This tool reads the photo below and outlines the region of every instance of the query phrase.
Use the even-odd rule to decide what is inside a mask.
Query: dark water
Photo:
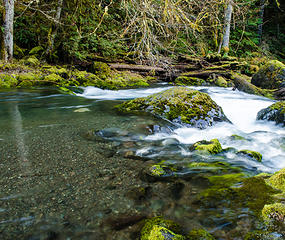
[[[147,140],[146,136],[151,135],[155,130],[165,133],[173,130],[173,125],[150,116],[123,116],[116,113],[112,107],[121,101],[115,100],[95,100],[61,94],[51,89],[40,89],[36,90],[0,91],[0,239],[135,239],[139,236],[140,220],[149,217],[162,215],[181,224],[185,233],[193,228],[203,228],[209,231],[218,239],[242,239],[246,232],[256,229],[262,229],[263,225],[247,207],[236,207],[229,202],[222,201],[202,203],[199,200],[199,193],[209,187],[209,182],[202,177],[210,174],[208,170],[192,172],[181,170],[180,177],[173,180],[148,181],[143,174],[149,164],[164,160],[182,166],[203,157],[199,156],[186,157],[175,153],[188,146],[181,144],[166,144],[164,140]],[[150,151],[160,152],[159,156],[147,154],[145,158],[136,156],[137,150],[146,148]],[[244,170],[249,176],[258,173],[257,169],[244,166]],[[216,156],[210,160],[214,162],[225,160],[227,156]],[[236,166],[241,167],[241,163],[237,161]]]

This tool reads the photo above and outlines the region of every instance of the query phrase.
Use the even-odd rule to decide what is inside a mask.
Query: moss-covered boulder
[[[115,107],[117,110],[124,113],[134,113],[149,112],[153,114],[180,124],[185,124],[202,129],[211,126],[217,122],[221,122],[223,121],[230,122],[223,112],[222,108],[213,101],[208,94],[204,93],[184,87],[176,87],[142,98],[138,98],[133,100],[127,101]]]
[[[275,89],[279,88],[281,83],[285,80],[285,65],[280,62],[276,60],[271,60],[273,61],[270,61],[262,67],[260,69],[257,73],[253,75],[251,82],[253,84],[258,87],[268,89]]]
[[[181,231],[180,226],[174,222],[170,220],[166,220],[161,217],[154,217],[149,219],[145,220],[144,225],[141,231],[141,233],[140,240],[163,240],[167,239],[172,240],[181,240],[185,239],[181,234],[180,236]]]
[[[257,120],[264,120],[273,121],[277,124],[283,124],[281,125],[285,126],[285,101],[279,101],[281,102],[277,102],[266,108],[258,112],[257,116]]]
[[[262,216],[265,222],[271,222],[269,221],[279,222],[285,224],[285,204],[281,203],[276,203],[272,204],[269,204],[264,206],[262,212]]]
[[[241,150],[236,153],[239,155],[245,156],[249,158],[257,161],[260,162],[262,161],[262,154],[259,153],[259,152],[248,150]]]
[[[196,151],[194,150],[206,152],[211,154],[215,154],[219,153],[223,151],[222,147],[218,139],[213,139],[209,141],[205,141],[205,140],[194,143],[190,148],[191,151]]]
[[[215,85],[221,87],[227,87],[228,83],[227,83],[226,79],[221,76],[218,76],[215,81]]]
[[[191,230],[187,236],[187,239],[192,240],[215,240],[215,239],[210,233],[203,229],[193,229],[192,232]]]
[[[203,86],[207,85],[207,82],[203,79],[195,77],[183,76],[183,75],[176,78],[174,83],[178,85],[195,86]]]
[[[15,75],[13,74],[0,74],[0,88],[12,88],[17,86],[18,82],[18,81]]]
[[[266,179],[266,181],[267,183],[275,188],[280,190],[284,192],[285,190],[285,168],[282,169],[273,174],[270,178]]]

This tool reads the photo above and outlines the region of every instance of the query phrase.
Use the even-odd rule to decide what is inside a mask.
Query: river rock
[[[268,89],[276,89],[280,87],[281,83],[285,81],[285,65],[282,63],[276,60],[271,60],[273,61],[270,61],[264,66],[255,74],[254,74],[252,78],[251,83],[258,87]]]
[[[245,156],[249,158],[257,161],[260,162],[262,161],[262,156],[259,152],[248,150],[241,150],[237,152],[237,155]]]
[[[134,113],[149,112],[155,115],[169,120],[175,123],[184,124],[203,129],[213,125],[217,122],[230,122],[223,112],[222,108],[213,101],[208,94],[204,93],[184,87],[175,87],[143,98],[139,98],[125,102],[117,106],[116,107],[118,111],[125,113]]]
[[[215,154],[219,153],[223,151],[222,147],[218,139],[213,139],[209,141],[204,140],[197,142],[190,146],[190,151],[196,151],[194,150],[206,152],[210,154]]]
[[[257,120],[264,120],[273,121],[277,123],[275,124],[283,124],[283,128],[285,125],[285,101],[279,101],[281,102],[277,102],[266,108],[258,112],[257,116]]]
[[[145,223],[141,231],[141,233],[140,240],[151,240],[158,239],[179,240],[184,240],[185,238],[184,236],[180,235],[181,229],[180,231],[180,226],[174,222],[170,220],[163,219],[162,217],[155,217],[145,220]]]

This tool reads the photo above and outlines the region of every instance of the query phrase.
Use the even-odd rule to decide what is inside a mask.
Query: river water
[[[52,89],[0,91],[0,182],[1,186],[0,197],[0,231],[1,239],[136,239],[140,226],[139,221],[146,217],[162,215],[181,224],[185,232],[195,228],[204,228],[210,232],[218,239],[242,239],[245,232],[261,228],[262,223],[246,208],[235,209],[235,206],[216,205],[212,207],[197,204],[197,198],[200,192],[208,187],[208,183],[198,178],[187,166],[192,162],[226,162],[232,166],[242,168],[244,172],[250,176],[262,172],[274,172],[285,167],[285,129],[268,122],[255,120],[258,111],[272,104],[272,100],[224,88],[208,87],[195,88],[209,94],[223,109],[225,114],[233,124],[219,123],[212,127],[202,130],[175,125],[165,120],[148,115],[135,116],[118,114],[112,107],[125,100],[149,95],[169,88],[172,86],[160,85],[152,88],[114,91],[88,87],[83,89],[74,96],[61,94]],[[239,156],[230,151],[216,156],[204,156],[188,151],[189,145],[201,140],[209,140],[217,137],[224,148],[230,147],[239,150],[247,149],[260,152],[264,157],[261,163],[243,156]],[[162,161],[172,166],[179,166],[178,177],[175,181],[165,181],[149,182],[142,176],[146,166]],[[244,139],[238,141],[231,136],[235,134],[240,136]],[[205,170],[201,170],[202,174],[210,174]]]

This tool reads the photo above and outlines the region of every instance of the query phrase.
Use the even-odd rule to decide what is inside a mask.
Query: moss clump
[[[27,72],[29,73],[18,74],[17,77],[18,81],[19,79],[19,85],[17,86],[22,87],[30,87],[36,85],[36,84],[41,78],[41,76],[39,74],[31,72]]]
[[[124,113],[140,113],[144,111],[149,112],[157,116],[179,123],[185,123],[192,126],[202,129],[212,125],[218,121],[229,121],[224,114],[221,108],[210,98],[208,94],[204,93],[184,87],[175,87],[156,94],[154,94],[144,98],[138,98],[133,100],[127,101],[115,107],[117,110]]]
[[[278,222],[285,224],[285,204],[279,203],[275,203],[273,204],[269,204],[264,206],[262,210],[262,214],[263,220],[267,222],[271,221]]]
[[[243,178],[244,178],[244,174],[240,173],[236,173],[232,174],[218,175],[207,177],[208,181],[209,179],[210,187],[204,190],[200,193],[198,197],[200,201],[204,204],[206,204],[211,203],[213,200],[216,205],[217,201],[224,201],[235,200],[236,196],[236,194],[235,190],[232,186],[238,183],[242,182]]]
[[[152,165],[149,169],[151,175],[154,176],[159,176],[157,177],[165,175],[166,173],[162,166],[160,165]]]
[[[284,192],[285,190],[285,168],[284,168],[279,171],[275,173],[269,178],[266,181],[267,183],[275,188],[280,190]]]
[[[40,61],[38,60],[36,56],[31,56],[26,59],[19,61],[25,65],[32,66],[32,67],[36,67],[40,65]]]
[[[241,150],[236,153],[239,155],[244,155],[259,162],[263,161],[262,160],[262,154],[259,153],[259,152],[248,150]]]
[[[56,74],[66,79],[69,77],[69,71],[65,68],[58,66],[53,66],[47,65],[42,67],[42,71],[49,74]]]
[[[192,240],[215,240],[215,239],[210,233],[203,229],[193,229],[192,232],[191,230],[187,236],[187,239]]]
[[[213,139],[209,141],[205,141],[205,140],[194,143],[190,148],[191,151],[195,150],[200,151],[206,152],[211,154],[215,154],[219,153],[223,151],[222,147],[218,139]]]
[[[141,240],[183,240],[187,239],[183,236],[178,234],[176,234],[168,229],[164,227],[160,226],[154,225],[151,230],[148,236],[145,236],[141,237]]]
[[[238,194],[238,196],[241,201],[245,201],[248,207],[252,210],[258,214],[259,214],[265,204],[269,204],[273,202],[274,200],[273,195],[279,193],[279,191],[266,184],[265,180],[261,177],[251,177],[243,180],[241,187],[237,188],[236,191]]]
[[[58,75],[54,73],[50,74],[44,77],[43,81],[48,83],[59,83],[64,80],[63,78]]]
[[[154,217],[144,221],[144,225],[141,231],[141,240],[148,240],[157,239],[155,238],[150,238],[150,234],[152,233],[153,234],[157,233],[158,230],[162,228],[172,232],[174,236],[176,235],[181,238],[177,238],[179,239],[185,239],[180,237],[183,237],[180,235],[181,229],[179,225],[174,222],[170,220],[166,220],[161,217]],[[153,230],[157,230],[155,231],[153,233]]]
[[[281,240],[280,238],[273,233],[266,231],[258,230],[256,231],[255,231],[247,233],[244,239],[245,240]]]
[[[218,76],[218,77],[215,82],[215,85],[221,87],[227,87],[227,82],[222,76]]]
[[[15,75],[11,74],[0,74],[0,88],[12,88],[17,86],[18,82],[18,81]]]
[[[206,85],[206,81],[202,79],[193,77],[183,76],[179,76],[179,77],[175,79],[174,83],[178,85],[196,86],[199,86]]]
[[[98,77],[102,79],[106,79],[110,77],[112,75],[112,71],[109,66],[105,63],[101,62],[94,62],[91,68],[91,72],[98,76]]]

